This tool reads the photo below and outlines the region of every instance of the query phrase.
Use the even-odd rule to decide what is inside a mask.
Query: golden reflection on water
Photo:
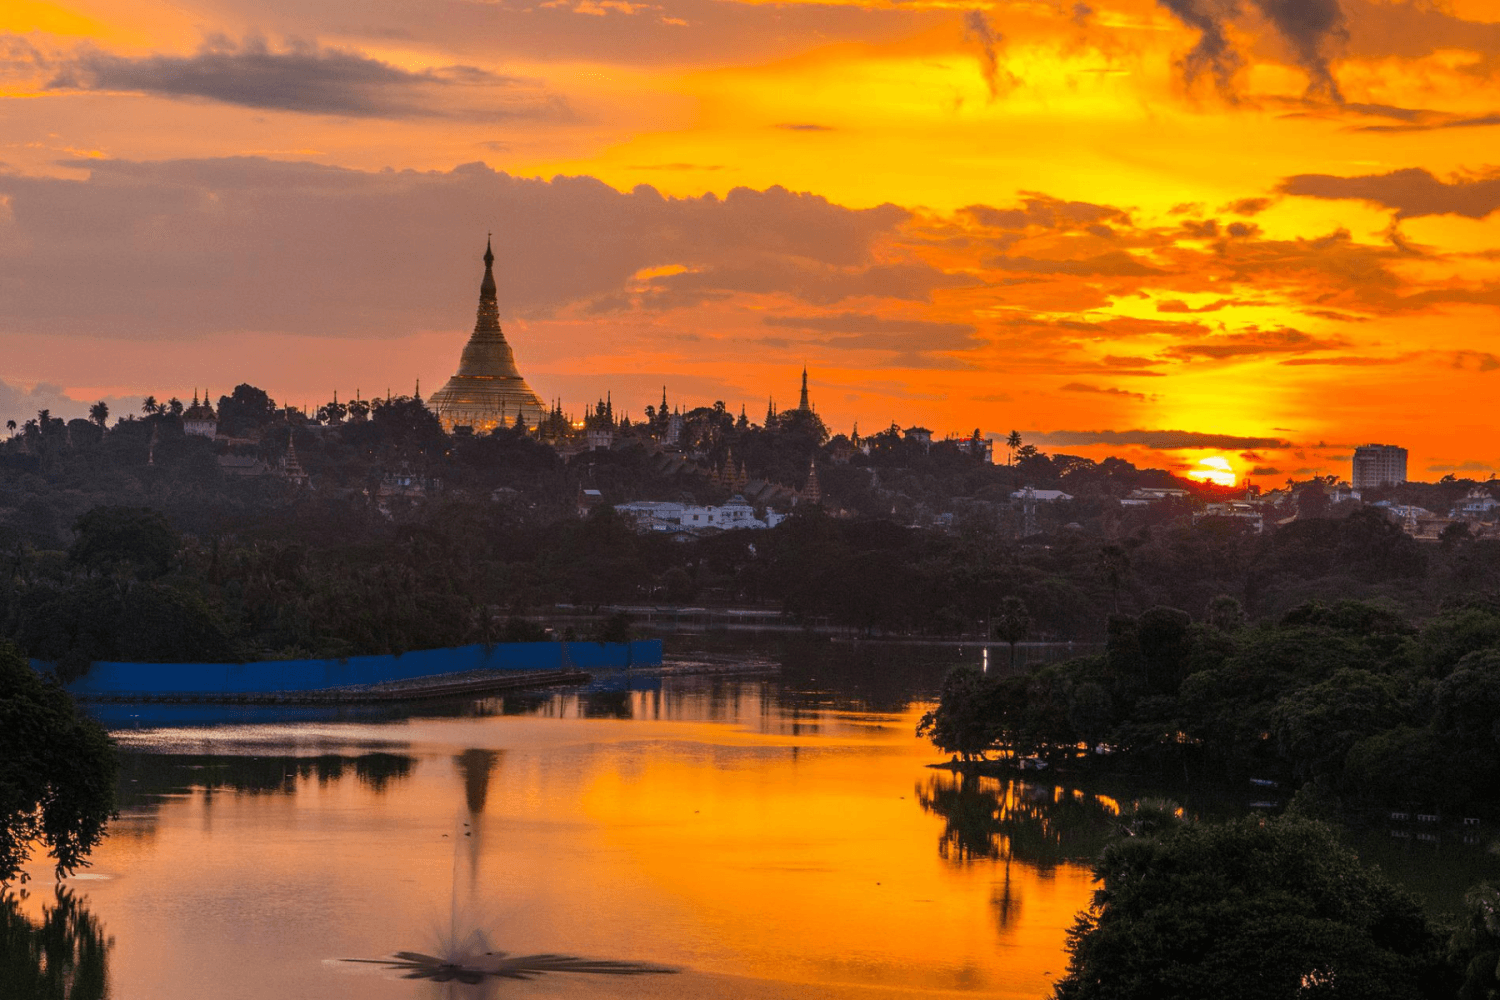
[[[96,856],[89,904],[117,937],[110,974],[120,997],[430,996],[427,986],[329,968],[327,959],[432,950],[447,935],[482,929],[499,950],[659,963],[685,970],[659,981],[506,983],[505,994],[750,997],[895,995],[923,990],[1040,998],[1064,968],[1064,933],[1093,890],[1087,869],[1114,812],[1109,801],[1044,784],[965,778],[926,767],[935,755],[912,735],[921,708],[886,716],[778,704],[761,683],[674,692],[671,687],[598,700],[565,695],[529,706],[532,714],[360,724],[225,727],[129,734],[128,809]]]

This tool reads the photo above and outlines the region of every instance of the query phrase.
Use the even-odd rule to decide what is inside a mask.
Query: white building
[[[1360,490],[1403,483],[1407,481],[1407,450],[1398,446],[1379,444],[1370,444],[1356,447],[1352,461],[1352,484],[1355,489]]]
[[[1044,503],[1052,503],[1072,500],[1073,496],[1058,490],[1043,490],[1028,489],[1015,491],[1010,496],[1013,501],[1031,500]]]
[[[754,508],[738,494],[722,505],[701,505],[665,502],[638,501],[615,505],[615,511],[634,520],[639,532],[676,532],[684,529],[694,531],[710,529],[720,530],[765,529],[777,526],[786,516],[774,511],[767,511],[765,519],[756,518]]]

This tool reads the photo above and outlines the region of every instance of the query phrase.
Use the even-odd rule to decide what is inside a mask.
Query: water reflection
[[[0,896],[0,1000],[104,1000],[109,994],[108,960],[114,939],[106,937],[101,923],[67,887],[58,884],[52,899],[41,906],[39,922],[33,922],[25,913],[26,904],[32,902],[31,894],[6,892]]]
[[[1063,864],[1090,865],[1118,830],[1119,805],[1113,798],[1061,785],[947,772],[935,775],[915,791],[924,810],[944,818],[945,826],[938,845],[939,856],[958,864],[978,860],[1018,860],[1044,872]]]
[[[394,784],[410,776],[416,760],[408,755],[378,752],[355,755],[324,754],[313,756],[250,756],[127,752],[121,755],[120,802],[122,810],[150,809],[164,798],[199,790],[211,794],[223,791],[247,794],[276,793],[294,795],[300,782],[315,781],[324,787],[351,775],[362,785],[378,795],[384,793]]]

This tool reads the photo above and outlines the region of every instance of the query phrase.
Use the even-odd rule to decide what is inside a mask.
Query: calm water
[[[779,678],[661,678],[645,688],[495,699],[449,707],[444,716],[301,719],[246,715],[230,720],[125,729],[124,807],[90,870],[70,882],[60,910],[43,865],[18,909],[35,923],[47,909],[84,947],[83,978],[104,976],[113,998],[547,996],[879,998],[924,992],[1039,999],[1063,968],[1065,931],[1092,891],[1087,866],[1110,834],[1121,793],[1056,784],[959,778],[926,766],[938,758],[912,731],[946,664],[973,651],[884,654],[827,650],[792,654]],[[406,951],[433,953],[478,931],[495,950],[667,964],[680,972],[639,978],[558,973],[475,986],[403,980],[379,967],[338,962]]]

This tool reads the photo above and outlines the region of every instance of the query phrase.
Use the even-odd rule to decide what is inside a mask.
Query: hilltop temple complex
[[[493,266],[494,255],[487,240],[477,318],[474,330],[463,351],[457,373],[427,401],[447,432],[466,426],[476,433],[486,433],[498,427],[515,425],[518,419],[528,427],[538,427],[548,415],[548,409],[518,371],[512,350],[500,327]]]

